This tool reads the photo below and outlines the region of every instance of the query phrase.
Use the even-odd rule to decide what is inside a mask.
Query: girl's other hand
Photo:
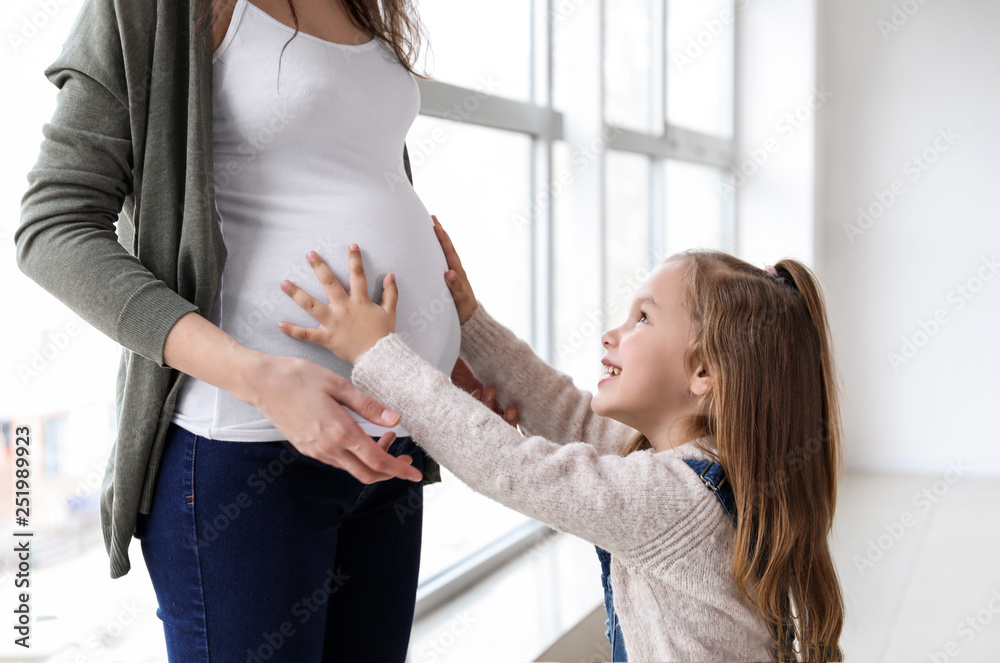
[[[304,309],[320,323],[319,327],[304,328],[282,320],[278,327],[289,336],[324,346],[339,357],[353,363],[359,356],[373,347],[379,339],[395,331],[395,319],[398,290],[392,273],[387,274],[383,281],[382,305],[376,304],[370,298],[360,250],[356,243],[349,246],[350,294],[346,292],[324,261],[314,251],[307,256],[329,299],[329,305],[318,301],[289,281],[282,284],[283,289]]]
[[[495,388],[491,387],[487,388],[477,379],[463,359],[459,358],[456,363],[450,377],[454,385],[469,393],[502,417],[515,428],[518,424],[518,410],[516,406],[512,405],[505,407],[500,406],[495,400]]]
[[[449,269],[445,274],[445,279],[453,297],[458,314],[460,323],[464,323],[477,308],[478,304],[460,259],[447,233],[440,224],[435,215],[431,215],[434,222],[434,229],[444,252]]]

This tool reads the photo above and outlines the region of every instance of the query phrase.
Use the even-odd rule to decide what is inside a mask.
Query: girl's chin
[[[590,405],[592,411],[596,414],[600,416],[609,416],[602,402],[603,399],[599,396],[596,396],[592,398]]]

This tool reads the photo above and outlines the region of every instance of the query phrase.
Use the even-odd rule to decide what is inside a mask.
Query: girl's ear
[[[700,397],[705,395],[711,391],[713,384],[713,379],[708,367],[703,364],[697,364],[689,378],[689,387],[691,392],[696,396]]]

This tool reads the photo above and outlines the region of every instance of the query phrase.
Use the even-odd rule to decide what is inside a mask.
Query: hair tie
[[[775,267],[771,265],[766,265],[764,269],[770,274],[774,277],[779,279],[781,278],[777,271]]]

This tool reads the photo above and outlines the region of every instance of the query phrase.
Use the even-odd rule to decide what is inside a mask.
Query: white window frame
[[[586,248],[593,263],[600,266],[592,282],[581,287],[592,287],[604,302],[604,277],[607,267],[601,244],[607,222],[604,157],[608,149],[644,155],[650,159],[649,210],[650,263],[664,252],[666,201],[664,169],[668,160],[713,166],[728,172],[734,167],[738,137],[738,110],[739,72],[735,60],[738,44],[733,47],[733,137],[725,138],[677,126],[665,121],[667,85],[666,0],[653,0],[651,49],[653,66],[650,112],[662,129],[658,132],[643,132],[610,124],[605,117],[604,51],[605,11],[608,1],[572,2],[575,38],[583,34],[594,47],[584,54],[579,65],[592,67],[595,86],[589,92],[591,104],[570,114],[553,108],[553,17],[558,16],[557,0],[531,0],[531,101],[518,101],[447,83],[416,78],[420,90],[422,115],[529,135],[532,140],[529,200],[536,200],[539,192],[552,189],[553,142],[565,140],[571,148],[591,143],[596,136],[615,135],[614,139],[600,145],[599,158],[585,176],[596,186],[577,187],[574,194],[589,197],[580,208],[590,210],[591,217],[579,220],[585,231],[592,235]],[[475,583],[554,531],[539,522],[527,522],[420,584],[415,615],[423,615]],[[552,302],[554,298],[553,205],[530,205],[531,251],[531,345],[543,360],[552,362],[555,346]],[[725,249],[732,251],[736,242],[736,202],[729,217],[722,219]],[[474,97],[478,102],[476,109],[457,118],[454,109]],[[734,9],[734,41],[739,35],[739,11]]]

